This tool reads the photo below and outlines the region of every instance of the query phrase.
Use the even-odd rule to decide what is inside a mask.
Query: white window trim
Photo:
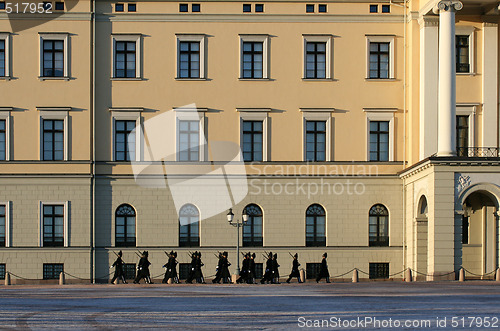
[[[257,80],[260,78],[243,78],[243,42],[263,42],[263,66],[262,79],[269,79],[269,35],[239,35],[240,39],[240,51],[239,56],[240,56],[239,60],[240,70],[239,69],[240,75],[240,79],[247,80]]]
[[[0,120],[5,120],[5,138],[6,136],[5,145],[5,161],[10,161],[11,159],[11,153],[10,149],[11,143],[11,117],[10,110],[4,110],[3,112],[1,107],[0,110]]]
[[[318,111],[318,109],[310,108],[303,108],[301,109],[303,117],[302,140],[303,144],[302,155],[302,159],[306,162],[306,121],[326,121],[326,149],[325,162],[333,161],[332,142],[332,111]],[[310,109],[313,111],[308,111]]]
[[[333,35],[303,35],[303,50],[302,54],[303,58],[303,80],[331,80],[333,77]],[[306,46],[308,42],[326,42],[326,78],[321,78],[317,79],[313,78],[306,78]]]
[[[0,205],[4,205],[5,207],[5,247],[7,248],[12,246],[11,238],[11,226],[12,212],[11,214],[12,208],[12,201],[3,201],[5,202],[0,202]]]
[[[243,121],[262,121],[263,129],[263,139],[262,154],[263,162],[269,161],[268,140],[269,135],[268,134],[269,126],[268,117],[268,113],[271,109],[264,109],[260,111],[253,109],[250,111],[246,111],[243,109],[236,110],[240,113],[239,129],[240,135],[240,149],[242,148],[243,140]],[[241,152],[241,161],[243,162],[244,158],[243,157],[243,152]]]
[[[119,80],[127,80],[142,79],[141,53],[142,55],[141,42],[142,34],[112,34],[112,43],[111,47],[112,51],[111,68],[111,75],[112,79]],[[115,77],[116,42],[118,41],[128,41],[136,43],[136,72],[135,77],[130,78],[126,77]]]
[[[47,119],[48,120],[64,120],[64,153],[63,160],[66,161],[70,159],[69,136],[69,111],[65,110],[57,110],[53,111],[49,110],[39,110],[39,133],[40,141],[39,148],[39,160],[43,162],[43,120]],[[43,109],[48,109],[47,107]]]
[[[116,161],[115,156],[115,122],[118,120],[131,120],[136,122],[135,137],[135,159],[131,159],[130,163],[131,162],[138,162],[143,160],[143,141],[144,135],[142,134],[141,121],[141,111],[130,111],[125,108],[121,111],[115,108],[111,112],[112,119],[111,124],[112,140],[111,152],[112,154],[110,159],[116,162],[129,162],[127,161]]]
[[[475,54],[474,49],[475,41],[474,34],[475,28],[472,26],[456,26],[455,29],[455,36],[460,35],[468,36],[469,40],[469,72],[467,72],[455,73],[458,75],[474,75],[475,73],[475,69],[474,65],[475,61],[474,54]]]
[[[177,48],[176,57],[176,62],[177,66],[176,75],[176,79],[181,80],[187,80],[206,79],[205,70],[206,55],[205,50],[205,40],[206,34],[176,34],[176,50]],[[200,62],[199,66],[200,68],[200,74],[199,78],[181,78],[180,75],[180,42],[185,42],[183,41],[199,42],[200,46],[200,58],[199,56]]]
[[[395,35],[366,35],[366,80],[380,80],[395,79]],[[370,63],[370,42],[389,42],[389,78],[370,78],[369,61]]]
[[[398,109],[384,109],[366,108],[362,110],[366,113],[365,131],[366,133],[366,160],[370,162],[370,121],[389,121],[389,162],[394,161],[394,135],[395,137],[394,128],[394,114]],[[375,160],[371,162],[376,162]]]
[[[206,140],[206,135],[205,124],[206,118],[205,113],[207,110],[207,108],[196,108],[182,107],[180,108],[175,108],[174,110],[176,115],[175,126],[175,145],[176,147],[175,160],[179,162],[201,162],[206,161],[207,150],[208,146]],[[179,158],[180,149],[179,142],[179,121],[199,121],[199,157],[198,161],[180,161]]]
[[[39,80],[53,80],[62,79],[69,80],[70,76],[70,71],[69,64],[70,66],[69,53],[69,33],[39,33],[39,61],[40,65],[39,70]],[[64,40],[64,70],[63,77],[47,77],[43,75],[43,40]]]
[[[64,239],[64,247],[69,247],[70,243],[69,236],[69,226],[70,222],[69,209],[70,201],[60,201],[56,202],[44,201],[39,201],[39,247],[43,247],[43,236],[44,232],[43,223],[43,209],[44,205],[63,205],[64,207],[63,233]]]
[[[10,37],[10,33],[0,32],[0,40],[4,40],[5,42],[5,76],[0,76],[0,79],[9,80],[11,79],[11,75],[10,50],[10,42],[11,38]]]
[[[457,104],[456,107],[456,115],[459,116],[468,116],[468,120],[469,132],[468,131],[469,138],[469,142],[468,140],[469,147],[476,147],[475,134],[475,123],[476,105],[464,104]]]

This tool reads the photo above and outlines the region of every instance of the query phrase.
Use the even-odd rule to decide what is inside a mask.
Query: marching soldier
[[[191,254],[192,261],[191,259],[190,270],[188,276],[187,280],[186,278],[186,283],[192,284],[192,282],[195,277],[195,272],[197,261],[197,256],[198,252],[197,251]]]
[[[228,260],[228,253],[226,250],[223,254],[222,274],[222,276],[223,283],[232,283],[231,280],[231,276],[229,271],[229,267],[231,264]]]
[[[301,279],[300,278],[299,268],[300,264],[298,261],[298,255],[297,253],[293,256],[292,269],[288,279],[285,281],[288,283],[290,283],[290,281],[293,277],[297,277],[298,283],[302,283]]]
[[[171,251],[168,256],[169,256],[169,259],[167,263],[162,267],[166,269],[166,270],[164,278],[162,282],[163,283],[168,283],[168,281],[171,277],[174,283],[178,284],[179,282],[176,269],[177,261],[176,262],[177,252]]]
[[[255,259],[256,255],[254,252],[251,256],[248,252],[250,258],[248,264],[249,264],[248,271],[247,283],[250,284],[255,284],[256,273],[255,268]]]
[[[323,255],[323,257],[321,263],[320,270],[316,279],[317,283],[324,277],[326,278],[326,283],[330,283],[329,274],[327,263],[327,255],[326,251]]]
[[[240,277],[238,278],[236,282],[238,283],[242,283],[246,280],[248,279],[249,269],[249,267],[250,253],[248,253],[244,255],[244,258],[242,262],[242,268],[240,273]]]
[[[202,253],[200,252],[199,251],[196,258],[195,269],[195,274],[196,282],[199,283],[205,284],[204,275],[203,277],[202,269],[201,269],[204,265],[201,259]]]
[[[278,264],[277,257],[277,253],[275,253],[273,257],[272,265],[273,267],[273,279],[272,283],[279,284],[280,284],[279,280],[280,276],[279,273],[279,269],[280,265]]]
[[[215,278],[211,281],[214,283],[220,283],[220,281],[222,277],[223,262],[223,258],[222,253],[219,252],[218,259],[218,264],[216,268],[216,273]]]
[[[113,263],[112,267],[116,268],[115,269],[114,276],[111,281],[111,282],[113,285],[116,279],[117,279],[121,280],[124,284],[128,284],[127,283],[124,276],[123,267],[124,263],[122,259],[122,252],[121,249],[117,255],[117,258],[115,262]]]
[[[273,260],[272,262],[273,256],[271,251],[268,255],[268,257],[266,263],[266,267],[264,275],[262,279],[261,280],[261,284],[272,282],[273,278]]]
[[[142,278],[144,278],[146,283],[148,284],[152,284],[152,282],[150,276],[149,267],[151,264],[148,259],[148,251],[144,251],[138,264],[138,273],[133,283],[138,284]]]

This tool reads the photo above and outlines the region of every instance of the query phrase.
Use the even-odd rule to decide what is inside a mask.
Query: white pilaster
[[[495,147],[500,146],[500,142],[497,142],[497,125],[499,124],[498,113],[498,40],[498,24],[488,23],[483,23],[483,49],[482,82],[483,124],[482,147]]]
[[[437,17],[430,16],[419,19],[420,29],[420,123],[419,127],[420,135],[420,142],[419,159],[421,160],[434,154],[437,152],[438,122],[438,41],[438,25],[439,21]]]
[[[456,155],[456,81],[455,44],[455,11],[462,9],[463,6],[461,2],[456,0],[443,0],[438,3],[434,11],[439,11],[439,63],[438,106],[438,156],[451,156]]]

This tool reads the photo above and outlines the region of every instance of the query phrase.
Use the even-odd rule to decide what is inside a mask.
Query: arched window
[[[369,246],[389,246],[388,225],[389,218],[389,214],[387,208],[380,204],[372,206],[369,212]]]
[[[428,210],[428,206],[426,197],[424,196],[422,196],[419,201],[418,208],[418,217],[424,218],[427,217]]]
[[[191,204],[188,204],[183,206],[180,210],[179,215],[179,222],[180,226],[179,231],[179,247],[192,247],[199,246],[199,213],[198,208]]]
[[[115,216],[115,246],[120,247],[128,247],[136,245],[136,213],[133,207],[127,204],[122,204],[116,209]]]
[[[247,206],[246,205],[245,209],[249,217],[247,223],[243,227],[243,245],[248,247],[252,246],[254,247],[263,245],[262,226],[263,228],[263,216],[262,211],[260,207],[254,204],[251,204]]]
[[[309,206],[306,212],[306,246],[326,246],[326,238],[325,234],[326,220],[326,215],[325,211],[323,207],[317,204],[312,204],[314,205]]]

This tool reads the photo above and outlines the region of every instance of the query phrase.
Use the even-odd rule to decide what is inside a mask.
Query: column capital
[[[458,11],[462,9],[463,8],[463,4],[461,1],[457,0],[442,0],[437,3],[437,4],[433,9],[433,14],[437,14],[441,12]]]

